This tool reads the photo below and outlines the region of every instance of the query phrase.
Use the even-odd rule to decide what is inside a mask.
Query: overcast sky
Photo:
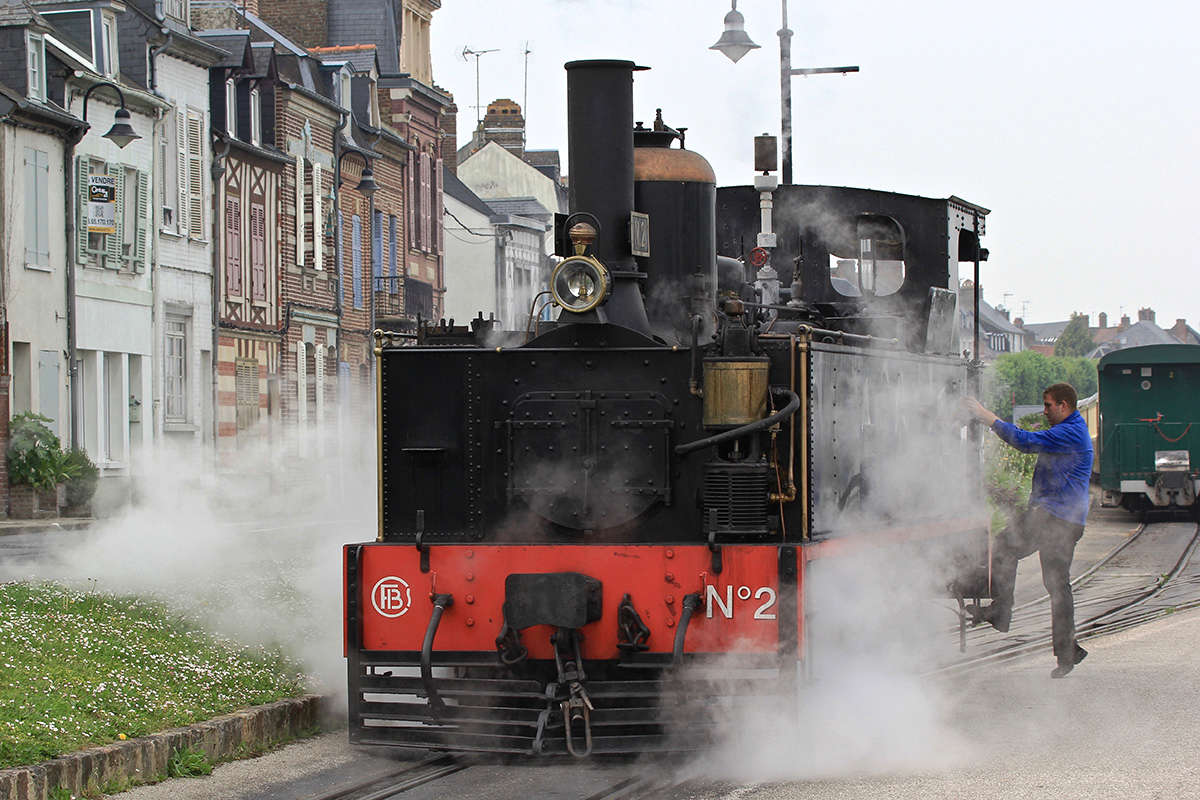
[[[984,243],[992,253],[982,275],[986,299],[1034,322],[1066,319],[1072,311],[1106,312],[1114,325],[1122,310],[1136,320],[1138,307],[1152,307],[1164,328],[1182,316],[1200,330],[1200,294],[1194,287],[1200,241],[1196,198],[1200,184],[1198,87],[1200,3],[1037,2],[973,3],[879,0],[816,3],[790,0],[793,67],[860,65],[860,74],[793,77],[794,181],[875,188],[934,197],[957,195],[992,210]],[[718,39],[729,3],[718,0],[444,0],[432,23],[434,82],[454,93],[459,107],[459,145],[466,143],[475,124],[475,59],[463,60],[462,48],[499,50],[481,57],[480,102],[508,96],[525,106],[530,149],[559,148],[566,163],[565,61],[581,58],[624,58],[652,68],[635,76],[635,118],[650,123],[658,106],[670,126],[688,126],[687,145],[711,161],[721,186],[751,182],[753,136],[779,130],[779,0],[739,0],[749,36],[762,47],[735,64],[708,47]],[[528,40],[530,74],[525,98],[523,51]]]

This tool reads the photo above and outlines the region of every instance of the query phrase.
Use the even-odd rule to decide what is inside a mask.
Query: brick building
[[[351,414],[371,417],[367,407],[373,402],[372,331],[381,321],[395,328],[416,317],[440,315],[444,288],[441,252],[440,122],[450,98],[429,85],[428,23],[436,4],[333,0],[258,1],[193,0],[193,13],[204,20],[206,35],[240,53],[213,80],[214,103],[225,80],[230,101],[246,107],[248,94],[257,92],[262,140],[258,160],[285,157],[289,162],[277,177],[278,274],[276,340],[269,335],[272,288],[268,280],[261,309],[263,334],[251,335],[244,319],[222,315],[221,402],[222,436],[237,438],[238,428],[251,418],[250,362],[259,362],[258,415],[313,431],[322,442]],[[227,227],[245,207],[226,198],[222,217]],[[229,137],[231,152],[249,153],[243,132]],[[245,251],[238,265],[244,285],[253,283],[246,264],[255,254]],[[225,231],[221,240],[244,243],[255,235]],[[226,170],[226,192],[238,169],[239,155]],[[424,79],[400,70],[405,57]],[[227,362],[241,358],[242,372]],[[402,34],[401,19],[408,19],[411,27]],[[255,311],[243,296],[236,303]],[[237,391],[240,374],[247,391]]]

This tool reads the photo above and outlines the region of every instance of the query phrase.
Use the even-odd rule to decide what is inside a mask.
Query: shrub
[[[7,454],[10,482],[15,485],[29,485],[39,490],[52,489],[58,483],[75,477],[79,469],[68,461],[67,455],[63,452],[58,438],[47,426],[51,419],[32,412],[26,412],[13,417],[10,424],[10,441]]]
[[[73,449],[65,454],[66,461],[70,467],[76,469],[76,474],[66,482],[65,488],[67,505],[72,506],[82,506],[88,503],[94,495],[98,484],[99,470],[83,450]]]

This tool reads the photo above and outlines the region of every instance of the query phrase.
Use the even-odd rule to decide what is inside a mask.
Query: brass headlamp
[[[585,222],[579,222],[569,229],[568,233],[576,253],[565,259],[556,266],[551,276],[550,287],[554,301],[565,310],[575,313],[583,313],[593,310],[604,302],[611,292],[612,284],[608,270],[595,256],[585,254],[588,246],[595,241],[597,233],[596,228]]]

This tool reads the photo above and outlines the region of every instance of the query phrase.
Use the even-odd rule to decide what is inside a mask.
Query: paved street
[[[1127,632],[1088,642],[1090,656],[1067,680],[1053,681],[1047,676],[1053,662],[1047,653],[1008,664],[930,690],[944,712],[933,726],[922,723],[919,738],[900,728],[875,743],[866,761],[813,763],[806,753],[819,749],[824,730],[804,730],[793,741],[768,730],[746,730],[742,746],[707,756],[702,766],[713,778],[691,780],[661,797],[721,800],[776,800],[836,798],[1114,798],[1190,797],[1200,777],[1200,731],[1194,711],[1200,703],[1200,680],[1195,671],[1194,654],[1200,646],[1200,612],[1185,612]],[[361,778],[388,767],[389,757],[350,751],[342,731],[291,746],[259,759],[222,766],[209,778],[173,781],[121,795],[129,800],[244,800],[300,796],[337,782]],[[453,797],[524,798],[531,788],[548,796],[570,797],[570,787],[587,788],[598,782],[595,764],[565,769],[560,765],[475,767],[454,777]],[[449,784],[436,782],[403,795],[407,797],[446,797]],[[605,768],[613,779],[628,771],[643,771],[646,765],[610,765]],[[871,736],[872,720],[860,719],[864,739]]]

